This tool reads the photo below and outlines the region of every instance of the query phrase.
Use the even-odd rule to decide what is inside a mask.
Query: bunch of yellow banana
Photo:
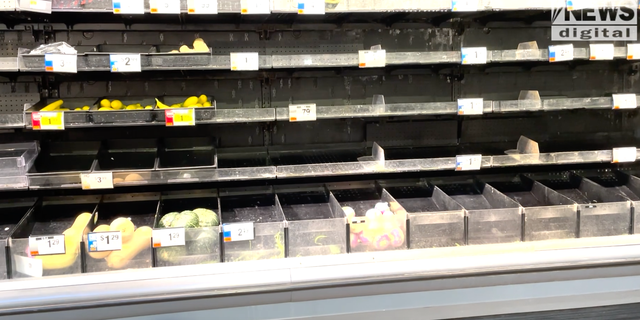
[[[63,100],[58,100],[54,102],[49,104],[40,110],[41,111],[68,111],[71,109],[66,108],[62,108],[63,102],[64,104]],[[74,110],[78,111],[81,110],[90,110],[89,106],[85,106],[81,108],[75,108]]]
[[[156,104],[157,108],[161,109],[176,108],[192,108],[207,107],[211,107],[212,104],[205,95],[200,95],[199,97],[193,96],[186,99],[183,103],[179,103],[171,105],[167,105],[156,99]]]
[[[100,105],[98,110],[100,111],[119,110],[123,110],[149,109],[153,109],[153,106],[149,105],[148,105],[144,107],[139,103],[126,106],[120,101],[119,100],[115,100],[111,101],[107,99],[104,99],[100,101],[99,105]]]
[[[181,46],[178,50],[173,50],[169,52],[171,53],[176,53],[197,52],[209,52],[209,48],[202,38],[197,38],[193,43],[193,49],[190,48],[186,45]]]

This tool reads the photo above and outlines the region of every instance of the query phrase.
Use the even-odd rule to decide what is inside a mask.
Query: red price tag
[[[195,110],[192,108],[185,108],[183,109],[171,109],[165,110],[165,116],[166,126],[195,126]]]

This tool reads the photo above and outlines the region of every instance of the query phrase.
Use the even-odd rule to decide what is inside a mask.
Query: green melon
[[[213,211],[208,209],[202,208],[192,210],[198,215],[199,219],[199,226],[201,227],[205,227],[218,226],[219,224],[219,220],[217,214]]]
[[[186,210],[182,212],[175,217],[171,223],[171,227],[198,228],[199,226],[199,217],[195,212]]]
[[[158,227],[163,228],[167,228],[171,226],[172,222],[179,214],[178,212],[172,212],[163,216],[158,223]]]

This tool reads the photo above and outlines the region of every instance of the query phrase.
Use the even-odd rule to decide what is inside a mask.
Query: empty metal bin
[[[472,180],[442,183],[434,183],[439,187],[448,195],[462,206],[467,212],[467,244],[473,244],[511,243],[522,240],[522,223],[521,215],[522,209],[520,205],[488,184]]]
[[[113,181],[114,185],[133,185],[147,183],[151,177],[151,171],[155,168],[157,155],[157,140],[153,139],[113,139],[104,141],[97,157],[97,163],[93,171],[108,171],[113,173]]]
[[[347,223],[346,216],[334,196],[322,185],[292,185],[275,189],[287,223],[287,239],[288,257],[313,256],[347,253]]]
[[[545,186],[522,175],[516,176],[508,176],[502,179],[495,179],[488,178],[486,182],[517,202],[523,207],[524,221],[524,241],[530,241],[560,239],[574,238],[577,236],[578,224],[578,216],[577,205],[574,201],[559,193]]]
[[[532,175],[531,177],[548,187],[564,195],[574,201],[578,203],[579,217],[579,237],[592,237],[622,235],[630,233],[631,221],[631,202],[624,196],[616,190],[603,187],[590,180],[577,175],[573,173],[564,172],[560,173],[547,175]]]
[[[465,244],[465,212],[462,206],[444,193],[440,188],[428,184],[423,180],[410,180],[406,181],[381,181],[380,183],[400,204],[408,212],[409,226],[409,245],[411,249],[422,248],[445,247],[460,246]]]
[[[28,172],[29,184],[30,188],[72,188],[81,186],[80,173],[89,173],[93,168],[95,159],[100,149],[100,142],[96,141],[80,141],[76,142],[43,142],[41,145],[41,151],[36,159],[34,164]]]
[[[221,189],[219,193],[223,228],[223,243],[224,261],[228,262],[252,260],[276,259],[285,257],[285,220],[278,201],[270,188],[250,188],[248,189]],[[253,238],[245,236],[250,233],[240,234],[235,231],[253,229]]]
[[[10,255],[6,255],[9,251],[9,238],[16,228],[17,225],[30,210],[36,201],[36,198],[29,198],[25,199],[4,199],[0,201],[0,276],[0,280],[7,279],[9,274],[8,266],[11,266]]]

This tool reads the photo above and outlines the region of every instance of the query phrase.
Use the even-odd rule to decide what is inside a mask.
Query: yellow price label
[[[32,126],[34,130],[65,130],[64,121],[64,112],[60,111],[54,112],[32,112]]]
[[[165,116],[166,126],[195,126],[195,108],[182,108],[180,109],[169,109],[165,110]]]

